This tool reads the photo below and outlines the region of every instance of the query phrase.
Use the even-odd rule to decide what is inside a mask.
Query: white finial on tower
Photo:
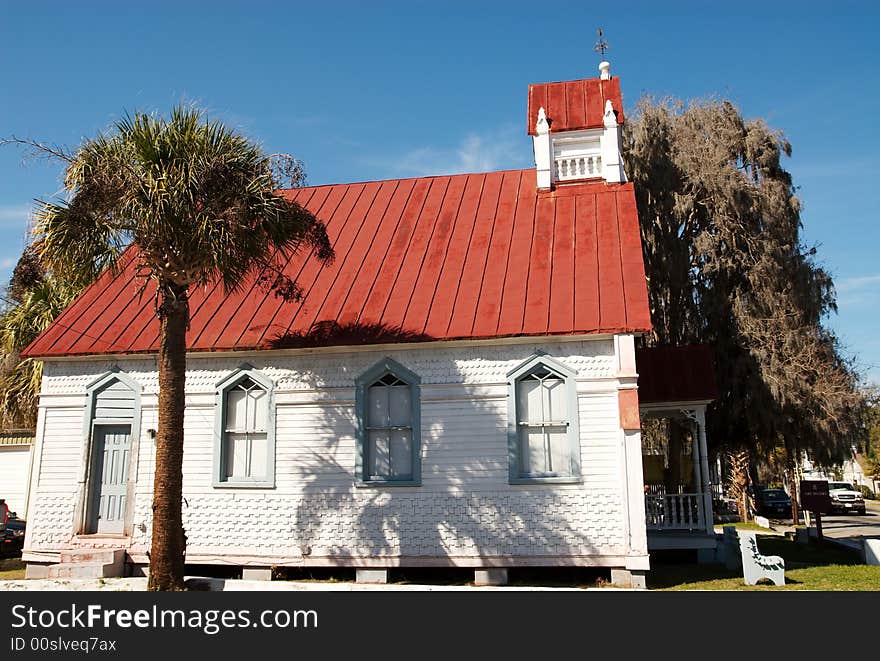
[[[544,108],[540,107],[538,111],[537,121],[535,126],[536,134],[540,135],[544,135],[549,133],[549,125]]]
[[[603,80],[610,80],[611,76],[610,71],[611,64],[607,61],[603,61],[599,63],[600,79]]]
[[[603,123],[605,128],[615,128],[618,126],[616,114],[613,107],[612,100],[606,100],[603,118]]]

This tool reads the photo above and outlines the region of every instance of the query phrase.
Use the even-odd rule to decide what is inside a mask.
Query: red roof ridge
[[[501,174],[511,172],[519,172],[534,171],[534,166],[525,168],[511,168],[500,170],[493,170],[477,172],[457,172],[441,174],[421,175],[401,177],[393,177],[381,179],[373,179],[345,182],[327,183],[310,185],[306,185],[299,187],[278,189],[282,192],[288,192],[306,189],[314,189],[326,187],[360,185],[364,184],[413,181],[420,180],[443,178],[463,176],[480,176],[492,174]]]

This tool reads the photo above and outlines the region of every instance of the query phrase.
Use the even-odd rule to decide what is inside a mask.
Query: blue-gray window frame
[[[273,381],[249,365],[244,364],[229,374],[216,384],[215,423],[213,469],[213,487],[218,488],[256,488],[260,489],[275,488],[275,466],[276,462],[275,451],[276,442],[275,401]],[[227,402],[227,393],[248,377],[267,392],[268,403],[266,427],[267,445],[266,453],[267,459],[266,473],[264,478],[231,479],[226,477],[226,453],[225,430]]]
[[[582,482],[581,467],[578,399],[576,389],[575,372],[560,362],[545,354],[537,353],[507,373],[508,385],[508,432],[509,484],[569,484]],[[566,390],[569,423],[567,430],[571,461],[570,475],[541,476],[523,475],[521,468],[521,444],[518,426],[517,395],[517,385],[522,379],[541,369],[547,369],[563,379]]]
[[[421,380],[419,376],[390,357],[386,357],[361,374],[356,381],[356,463],[355,467],[356,485],[364,487],[377,486],[421,486],[421,430],[420,407]],[[383,480],[369,479],[367,458],[369,441],[367,428],[369,418],[367,389],[388,373],[406,383],[410,389],[412,437],[412,480]]]

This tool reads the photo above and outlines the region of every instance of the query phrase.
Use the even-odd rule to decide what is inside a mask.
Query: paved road
[[[861,548],[862,544],[861,537],[873,537],[880,538],[880,508],[868,506],[866,515],[827,515],[822,517],[823,532],[826,536],[849,542]]]

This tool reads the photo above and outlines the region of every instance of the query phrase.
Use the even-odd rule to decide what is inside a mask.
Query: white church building
[[[615,583],[644,585],[650,539],[672,531],[714,545],[703,413],[712,396],[700,391],[643,404],[650,411],[686,412],[694,425],[690,487],[667,493],[648,493],[643,474],[639,386],[635,339],[651,329],[636,200],[620,159],[620,132],[624,117],[619,83],[603,62],[599,78],[529,86],[527,131],[533,137],[534,169],[315,186],[283,192],[325,223],[337,257],[326,266],[308,254],[293,259],[285,269],[305,293],[299,302],[284,302],[257,282],[231,295],[218,286],[192,292],[187,359],[183,504],[187,564],[241,566],[246,576],[266,577],[271,567],[355,567],[362,579],[383,580],[389,567],[473,567],[478,581],[503,581],[509,567],[578,566],[610,568]],[[85,563],[122,563],[130,574],[148,567],[158,390],[157,355],[159,329],[149,289],[144,296],[130,256],[124,269],[102,275],[24,353],[45,360],[31,479],[31,498],[24,555],[29,575],[73,575]]]

